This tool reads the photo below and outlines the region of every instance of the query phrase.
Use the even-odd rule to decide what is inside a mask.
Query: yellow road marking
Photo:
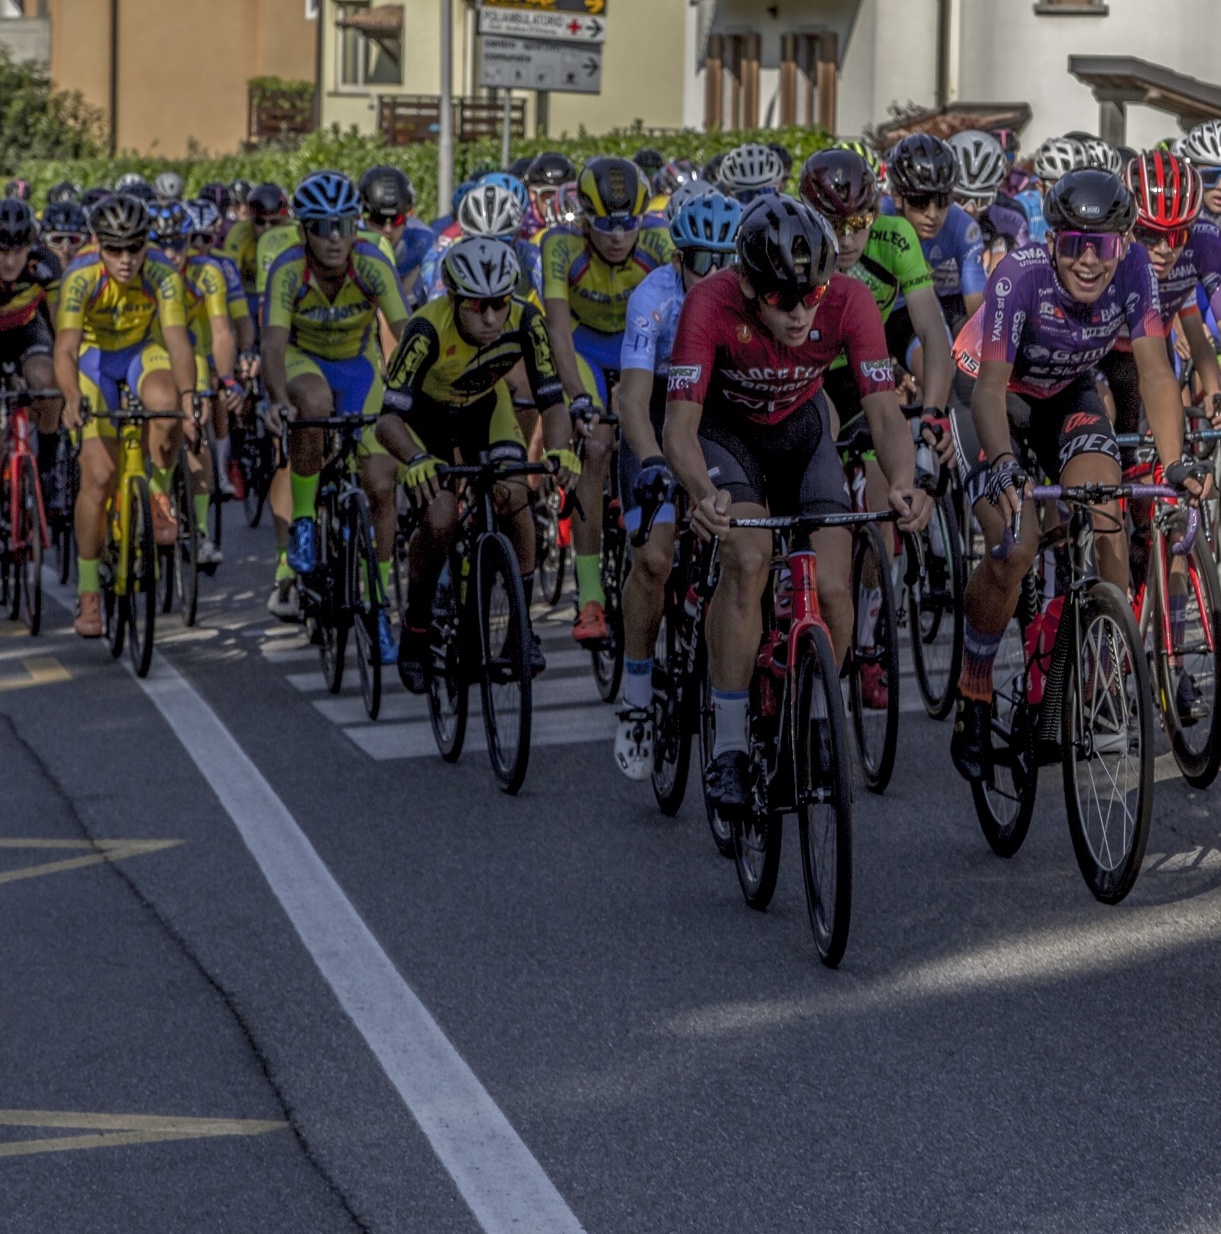
[[[0,840],[0,850],[86,850],[85,855],[0,872],[0,884],[82,868],[108,861],[114,861],[163,850],[181,844],[183,840],[63,840],[15,838]]]
[[[281,1121],[172,1117],[52,1111],[0,1110],[0,1127],[20,1127],[59,1130],[82,1130],[99,1132],[103,1134],[65,1136],[0,1143],[0,1157],[8,1157],[178,1140],[260,1135],[287,1128],[288,1124]]]
[[[0,621],[0,637],[5,638],[12,638],[29,637],[29,631],[27,626],[20,622],[6,619]]]
[[[4,692],[36,686],[60,683],[71,679],[71,674],[52,656],[22,658],[21,663],[26,675],[18,678],[6,677],[0,679],[0,692]]]

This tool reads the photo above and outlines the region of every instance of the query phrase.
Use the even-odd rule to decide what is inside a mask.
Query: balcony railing
[[[387,144],[401,145],[438,140],[440,125],[440,97],[431,95],[394,95],[378,96],[378,128]],[[454,99],[454,132],[456,140],[464,142],[500,136],[503,122],[503,103],[494,100],[462,97]],[[517,138],[525,137],[525,101],[516,97],[511,101],[510,126],[512,135]]]

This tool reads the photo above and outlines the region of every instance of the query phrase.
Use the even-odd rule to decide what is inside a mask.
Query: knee
[[[742,585],[757,585],[760,589],[770,563],[770,538],[766,546],[760,538],[752,536],[731,537],[722,549],[722,562],[725,573]]]
[[[87,492],[91,498],[101,498],[108,494],[113,484],[116,467],[107,456],[82,461],[80,471],[81,477],[81,492]]]
[[[669,576],[673,561],[673,552],[669,537],[655,533],[633,556],[634,569],[640,569],[643,581],[651,588],[661,588]]]
[[[424,516],[423,525],[430,538],[446,538],[451,535],[457,520],[457,503],[452,493],[443,492],[430,502]]]

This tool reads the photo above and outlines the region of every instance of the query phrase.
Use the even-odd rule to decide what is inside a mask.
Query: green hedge
[[[418,192],[417,212],[426,219],[436,215],[436,148],[432,143],[388,148],[377,137],[335,127],[311,134],[292,148],[268,148],[236,155],[170,160],[126,154],[115,157],[68,161],[32,160],[18,164],[9,172],[31,182],[36,204],[40,206],[50,185],[65,179],[87,186],[112,184],[117,176],[133,170],[151,180],[159,172],[171,168],[183,175],[189,193],[208,181],[230,182],[240,176],[253,182],[273,180],[290,188],[310,171],[330,167],[356,177],[374,163],[389,162],[404,168]],[[512,157],[552,150],[562,151],[578,162],[595,154],[629,154],[643,145],[653,146],[669,157],[686,157],[701,162],[746,141],[782,141],[793,153],[796,165],[830,140],[822,130],[794,127],[776,130],[701,133],[692,131],[661,135],[636,127],[599,136],[533,138],[512,143]],[[488,139],[455,147],[455,179],[460,182],[473,167],[499,163],[500,142]]]

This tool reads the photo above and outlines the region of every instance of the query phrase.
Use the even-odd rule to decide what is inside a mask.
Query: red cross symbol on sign
[[[574,37],[580,34],[582,28],[582,24],[578,19],[574,18],[568,24],[567,28],[570,34]]]

